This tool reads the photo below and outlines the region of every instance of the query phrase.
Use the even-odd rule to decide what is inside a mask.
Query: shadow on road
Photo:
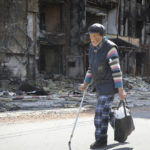
[[[128,142],[123,142],[125,143],[117,143],[108,145],[106,148],[108,150],[118,146],[128,144]],[[121,149],[124,150],[130,150],[128,149]],[[120,150],[118,149],[113,149],[116,150]]]
[[[113,149],[114,150],[133,150],[133,148],[127,147],[123,148]]]
[[[125,143],[119,143],[111,144],[104,148],[96,149],[97,150],[108,150],[114,148],[113,150],[133,150],[133,148],[129,147],[120,148],[115,148],[115,147],[122,145],[128,144],[128,142],[123,142]]]

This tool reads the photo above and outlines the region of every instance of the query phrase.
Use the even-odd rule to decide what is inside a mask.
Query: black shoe
[[[99,140],[94,142],[95,143],[91,144],[90,149],[94,149],[103,148],[107,146],[107,138],[103,138]]]

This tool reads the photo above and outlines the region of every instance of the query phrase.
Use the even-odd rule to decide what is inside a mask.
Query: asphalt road
[[[33,122],[11,123],[0,123],[0,150],[69,150],[68,143],[74,122],[74,118],[70,119],[45,121]],[[113,150],[150,150],[150,111],[144,111],[142,112],[138,112],[134,113],[134,120],[136,129],[129,137],[125,143],[121,144],[113,140],[113,130],[109,125],[108,136],[109,134],[108,141],[108,146],[104,149]],[[71,144],[72,150],[89,150],[90,143],[94,142],[94,132],[93,117],[87,117],[80,117],[78,121],[77,125]]]

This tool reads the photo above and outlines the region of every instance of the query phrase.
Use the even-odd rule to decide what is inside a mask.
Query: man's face
[[[96,47],[102,40],[102,36],[100,34],[96,33],[90,33],[89,36],[90,34],[90,39],[93,46]]]

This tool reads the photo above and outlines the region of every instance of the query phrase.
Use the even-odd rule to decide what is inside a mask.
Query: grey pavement
[[[70,119],[42,121],[36,122],[13,123],[0,123],[0,150],[69,150],[68,143],[72,129],[75,117]],[[125,143],[121,144],[113,140],[113,130],[109,125],[108,136],[108,146],[104,149],[113,150],[150,150],[150,144],[149,140],[150,134],[150,111],[144,110],[146,111],[140,111],[133,112],[134,120],[136,129],[129,137]],[[87,117],[80,117],[78,121],[76,129],[71,143],[72,150],[89,150],[89,146],[94,140],[94,132],[93,117]]]

